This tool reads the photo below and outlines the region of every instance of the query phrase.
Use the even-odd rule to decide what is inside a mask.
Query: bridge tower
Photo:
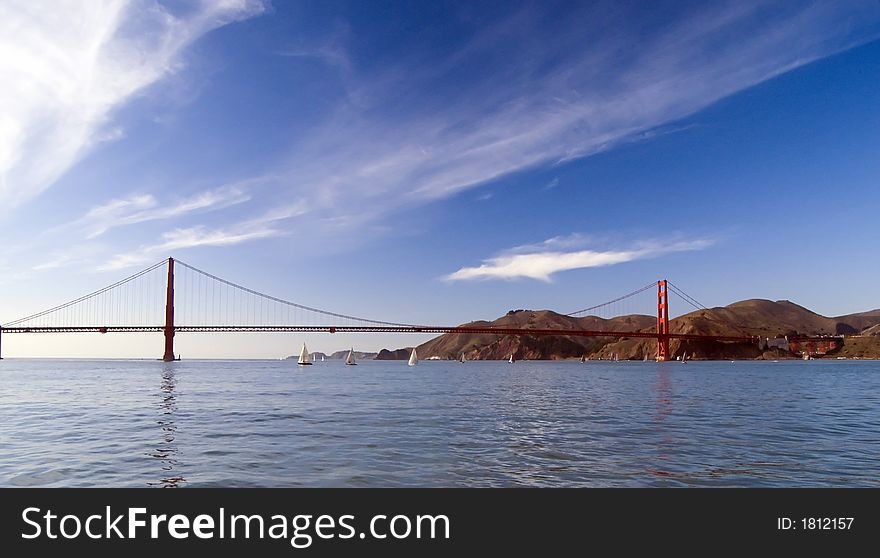
[[[658,314],[657,318],[658,346],[656,361],[668,361],[670,357],[669,346],[669,309],[668,300],[667,279],[658,281]]]
[[[166,298],[166,305],[164,333],[165,343],[163,361],[168,362],[175,360],[173,339],[175,331],[174,324],[174,259],[169,256],[168,263]]]

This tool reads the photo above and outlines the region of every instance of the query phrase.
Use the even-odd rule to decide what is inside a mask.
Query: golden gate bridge
[[[482,326],[444,326],[401,323],[357,317],[312,307],[265,294],[211,274],[174,258],[168,258],[108,286],[60,305],[0,325],[0,344],[3,334],[42,333],[164,333],[163,361],[175,361],[174,338],[176,333],[267,332],[471,334],[636,338],[651,338],[657,341],[656,360],[670,360],[670,339],[758,343],[759,337],[749,335],[710,335],[671,332],[669,328],[669,294],[673,293],[698,310],[707,308],[667,280],[660,280],[610,301],[565,314],[572,317],[585,316],[600,309],[612,307],[656,288],[657,321],[654,330],[637,330],[541,328]]]

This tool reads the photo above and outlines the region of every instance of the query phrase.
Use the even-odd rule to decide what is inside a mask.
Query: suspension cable
[[[704,310],[709,311],[709,308],[702,304],[679,288],[667,281],[667,285],[671,288],[672,292],[680,298],[698,310]],[[731,328],[746,336],[752,337],[752,334],[743,328],[732,322],[719,320],[706,316],[704,313],[701,318],[714,323]]]
[[[708,308],[692,297],[679,288],[675,285],[668,281],[667,280],[667,285],[672,289],[674,293],[699,310],[707,310]]]
[[[166,264],[168,260],[164,259],[141,271],[96,291],[78,298],[43,311],[2,324],[2,327],[8,327],[41,317],[46,315],[69,307],[106,292],[140,277]]]
[[[255,296],[281,304],[307,311],[338,318],[380,325],[404,327],[420,327],[416,325],[384,321],[362,318],[323,310],[307,306],[268,295],[224,279],[196,268],[179,260],[175,260],[175,262],[193,271],[213,280]]]
[[[656,282],[652,282],[644,287],[625,295],[604,303],[592,306],[591,307],[576,311],[565,314],[567,316],[572,316],[576,314],[579,314],[594,310],[601,307],[609,305],[639,294],[649,289],[656,287]]]

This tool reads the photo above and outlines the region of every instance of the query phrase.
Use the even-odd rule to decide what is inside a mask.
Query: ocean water
[[[0,361],[0,486],[99,486],[122,487],[205,486],[484,487],[488,486],[687,487],[880,486],[880,363],[863,361],[707,362],[674,363],[610,362],[423,362],[411,368],[404,362],[362,362],[353,368],[335,360],[300,368],[292,361],[211,361],[41,360],[7,359]]]

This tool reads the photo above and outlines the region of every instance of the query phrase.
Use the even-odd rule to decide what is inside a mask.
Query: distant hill
[[[322,357],[326,357],[325,353],[319,352],[313,352],[315,353],[310,353],[313,361],[320,361]],[[297,360],[299,359],[299,355],[293,355],[285,357],[286,360]]]
[[[728,306],[696,311],[670,320],[670,332],[707,335],[775,337],[785,335],[821,335],[854,334],[880,324],[880,310],[835,317],[825,317],[787,300],[776,301],[753,299],[734,303]],[[444,359],[457,359],[463,352],[468,360],[505,360],[512,354],[519,360],[579,358],[583,355],[593,358],[611,358],[616,354],[619,359],[653,359],[656,354],[656,340],[640,338],[622,338],[473,334],[444,334],[417,347],[420,358],[437,357]],[[656,316],[633,315],[607,319],[591,316],[578,318],[559,314],[548,310],[515,310],[491,322],[483,321],[470,322],[461,326],[536,329],[583,329],[603,331],[656,331]],[[722,359],[739,358],[779,358],[787,355],[778,351],[762,351],[753,343],[729,343],[710,341],[685,341],[671,340],[670,347],[673,356],[696,353],[698,358]]]
[[[706,316],[716,320],[739,325],[756,335],[771,336],[781,332],[785,333],[807,335],[823,335],[854,334],[869,326],[880,323],[880,311],[873,311],[831,318],[822,316],[787,300],[774,301],[759,299],[752,299],[734,303],[725,307],[715,308],[686,315],[686,317],[707,312]]]
[[[774,301],[759,299],[752,299],[734,303],[728,306],[696,311],[670,320],[670,332],[676,333],[700,334],[704,335],[757,336],[772,338],[782,335],[796,336],[803,335],[808,336],[854,334],[871,325],[880,324],[880,312],[874,311],[830,318],[822,316],[788,300]],[[770,351],[766,356],[752,343],[727,343],[711,341],[681,341],[672,339],[670,343],[671,356],[678,356],[685,352],[692,356],[695,352],[698,358],[722,359],[733,358],[778,358],[785,355]],[[656,353],[656,342],[651,339],[628,339],[609,344],[596,354],[597,357],[609,358],[616,353],[620,359],[641,359],[646,355],[651,359]]]
[[[871,327],[880,323],[880,309],[876,309],[871,311],[841,316],[833,319],[841,323],[844,323],[852,327],[856,330],[854,333]]]
[[[496,360],[507,359],[512,353],[516,359],[554,359],[577,358],[594,352],[613,339],[593,337],[508,335],[480,334],[444,334],[417,347],[420,358],[438,357],[442,359],[458,359],[463,352],[467,360]],[[462,327],[489,327],[538,329],[641,330],[656,322],[656,318],[636,315],[620,317],[608,320],[592,316],[579,318],[563,315],[547,310],[515,310],[491,322],[481,321],[462,324]]]
[[[343,350],[341,351],[336,351],[330,355],[320,352],[311,353],[313,361],[319,361],[323,358],[328,359],[345,359],[349,350]],[[356,360],[370,360],[374,359],[377,353],[373,352],[366,352],[354,351],[354,356]],[[285,358],[290,359],[298,360],[299,355],[292,355]]]
[[[375,356],[375,360],[408,360],[412,351],[412,347],[393,350],[383,349]]]
[[[376,357],[377,353],[373,352],[354,351],[353,355],[356,360],[371,360]],[[331,354],[328,358],[333,359],[344,359],[347,357],[349,350],[344,350],[340,351],[337,351]]]

